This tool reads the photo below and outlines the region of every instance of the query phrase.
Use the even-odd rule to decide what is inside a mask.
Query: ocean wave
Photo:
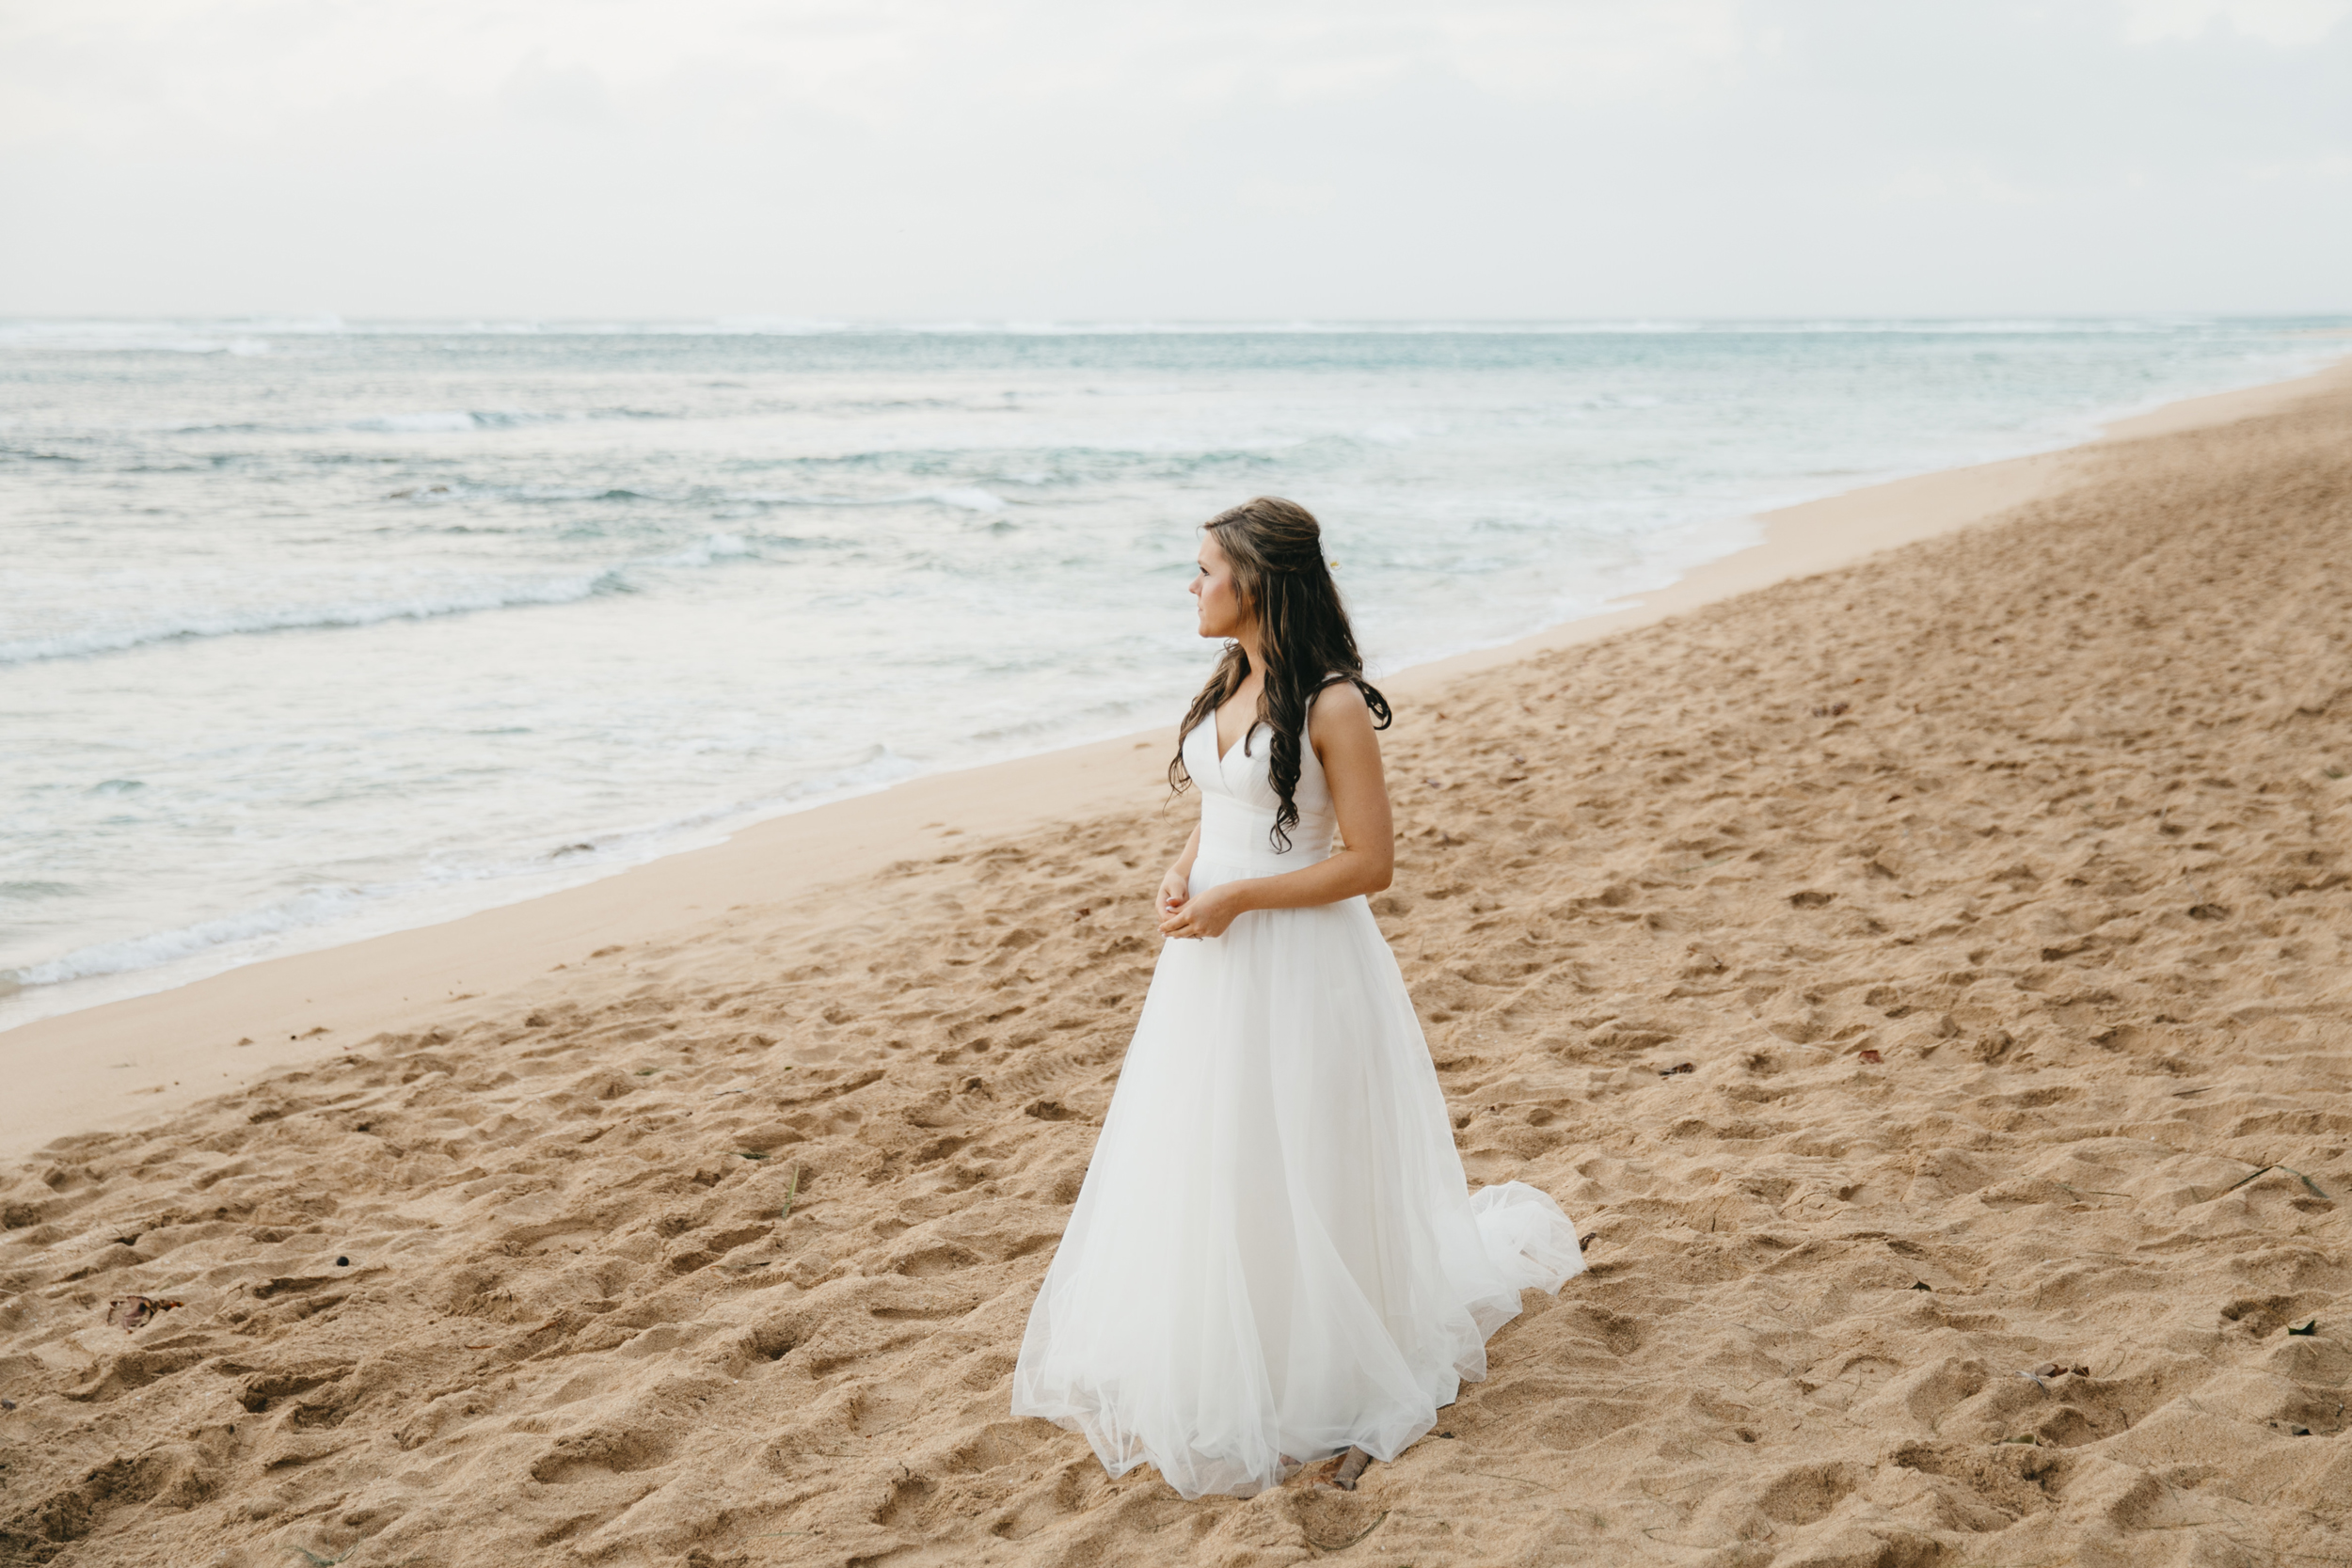
[[[488,488],[475,493],[528,501],[558,501],[606,500],[628,501],[666,499],[639,490],[614,486],[571,486],[523,485],[505,489]]]
[[[286,434],[325,434],[339,431],[388,434],[434,434],[490,430],[519,429],[549,424],[667,420],[681,417],[673,411],[628,406],[611,406],[580,409],[548,410],[515,408],[416,410],[366,416],[334,424],[276,427]]]
[[[649,567],[700,567],[711,565],[722,561],[745,558],[755,553],[752,545],[739,535],[729,533],[715,533],[695,544],[679,550],[644,560],[637,564]]]
[[[633,574],[647,570],[707,567],[756,557],[765,544],[795,548],[803,542],[787,537],[766,540],[721,531],[679,548],[587,569],[535,578],[499,578],[469,585],[441,587],[415,593],[224,610],[195,610],[126,625],[103,626],[0,641],[0,666],[109,654],[162,642],[292,631],[348,629],[404,620],[428,620],[496,610],[556,606],[640,590]]]
[[[14,348],[88,353],[161,353],[257,356],[271,353],[267,340],[237,331],[229,324],[208,324],[196,327],[158,322],[53,322],[0,321],[0,349]]]
[[[340,419],[286,421],[189,419],[154,421],[134,420],[64,426],[43,424],[34,432],[50,439],[105,440],[129,436],[315,436],[349,433],[382,434],[434,434],[524,428],[548,424],[604,421],[674,420],[684,416],[677,412],[629,406],[612,406],[567,410],[540,410],[518,408],[405,410]],[[14,426],[34,429],[29,420],[0,421],[0,431]]]
[[[951,486],[886,495],[863,497],[766,490],[745,490],[726,493],[726,499],[768,505],[818,508],[857,508],[932,504],[980,514],[993,514],[1005,511],[1009,503],[991,491],[975,486]]]
[[[271,905],[176,928],[87,946],[48,961],[0,972],[0,978],[20,987],[49,985],[158,967],[234,943],[280,935],[299,928],[323,925],[349,914],[365,900],[363,891],[348,887],[321,888]]]
[[[957,509],[985,514],[998,513],[1006,510],[1008,504],[1003,499],[985,489],[971,486],[945,488],[917,492],[903,499],[909,501],[926,501]]]
[[[268,336],[411,339],[459,336],[707,337],[936,337],[1088,338],[1119,337],[1474,336],[1920,333],[2021,335],[2168,332],[2233,325],[2218,317],[1713,318],[1327,320],[1010,320],[858,321],[846,319],[744,317],[684,320],[551,320],[348,321],[333,318],[229,318],[171,321],[0,321],[0,346],[154,352],[267,354]]]
[[[2225,323],[2209,318],[1827,318],[1815,320],[1678,318],[1505,321],[1457,320],[1378,321],[1325,320],[1177,322],[1144,319],[1122,321],[972,321],[832,323],[777,322],[601,324],[592,330],[617,335],[755,335],[775,336],[1110,337],[1482,336],[1922,333],[2030,335],[2086,333],[2166,333]]]
[[[1696,323],[1684,330],[1727,334],[1779,335],[1819,335],[2032,336],[2100,334],[2172,334],[2186,328],[2214,324],[2192,320],[2054,318],[1981,319],[1900,318],[1721,322]]]
[[[727,499],[822,506],[895,505],[927,501],[966,505],[958,499],[994,483],[1036,486],[1073,478],[1095,479],[1116,472],[1123,477],[1136,468],[1182,473],[1283,460],[1320,449],[1339,452],[1382,443],[1367,433],[1323,432],[1315,434],[1232,437],[1215,445],[1192,445],[1180,439],[1057,443],[1048,446],[1009,446],[1001,443],[849,450],[761,460],[738,466],[780,476],[806,476],[815,484],[835,476],[877,477],[915,487],[882,494],[851,494],[846,489],[790,490],[758,485],[722,492]],[[1418,437],[1448,428],[1433,420],[1409,426]],[[945,484],[924,482],[952,473],[966,483]]]
[[[385,500],[414,500],[421,505],[441,505],[452,500],[675,500],[678,496],[657,496],[642,489],[623,489],[615,484],[468,484],[462,480],[438,480],[431,484],[407,484],[382,492]]]
[[[348,421],[338,428],[360,432],[402,434],[453,433],[489,429],[517,428],[531,425],[583,420],[591,416],[574,412],[541,412],[515,409],[468,410],[469,409],[417,411],[370,416]],[[629,410],[607,417],[642,417]]]
[[[483,499],[548,502],[671,500],[679,498],[614,486],[485,485],[443,482],[427,484],[404,486],[385,493],[384,499],[432,504],[461,500]]]
[[[349,421],[344,427],[356,431],[404,433],[429,433],[469,431],[482,428],[481,422],[471,411],[451,410],[373,416]]]
[[[300,630],[353,628],[403,620],[424,620],[499,610],[573,603],[601,594],[632,591],[623,565],[534,580],[505,580],[437,593],[223,610],[199,610],[127,625],[103,626],[0,642],[0,666],[102,655],[161,642]]]

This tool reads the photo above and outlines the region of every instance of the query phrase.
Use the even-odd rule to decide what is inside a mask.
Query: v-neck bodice
[[[1301,736],[1300,774],[1294,795],[1300,820],[1289,830],[1290,849],[1278,850],[1270,833],[1280,803],[1270,780],[1271,727],[1257,720],[1221,758],[1218,753],[1214,712],[1186,734],[1182,747],[1187,772],[1202,793],[1201,844],[1195,866],[1215,865],[1214,881],[1236,875],[1272,875],[1314,863],[1329,856],[1337,821],[1324,771],[1308,737]]]

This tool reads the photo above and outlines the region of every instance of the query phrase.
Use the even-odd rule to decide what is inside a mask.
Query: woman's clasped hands
[[[1193,895],[1188,893],[1188,877],[1172,870],[1162,885],[1159,896],[1160,930],[1169,938],[1187,939],[1220,937],[1246,906],[1231,884],[1221,884]]]

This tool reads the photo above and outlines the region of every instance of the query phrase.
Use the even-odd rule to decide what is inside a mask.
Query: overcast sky
[[[2352,0],[0,0],[0,314],[1055,319],[1414,318],[2352,311]]]

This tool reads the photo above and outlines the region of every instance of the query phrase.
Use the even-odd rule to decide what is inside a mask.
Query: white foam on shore
[[[554,846],[526,859],[470,866],[440,865],[409,881],[325,886],[258,908],[179,927],[91,944],[46,961],[0,972],[0,1033],[48,1017],[184,985],[262,959],[340,945],[518,903],[618,874],[660,858],[717,844],[755,822],[887,788],[923,771],[886,746],[875,745],[826,773],[799,781],[772,797]]]
[[[323,888],[300,897],[179,928],[99,943],[71,952],[56,959],[0,974],[0,977],[22,987],[46,986],[137,970],[156,969],[214,949],[275,937],[302,928],[325,926],[348,916],[367,895],[365,889]]]

